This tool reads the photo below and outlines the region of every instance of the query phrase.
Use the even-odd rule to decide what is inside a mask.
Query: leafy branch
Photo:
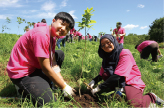
[[[92,27],[94,26],[89,24],[92,24],[97,22],[95,20],[91,20],[91,16],[95,15],[91,13],[95,11],[95,9],[94,11],[92,6],[89,10],[88,6],[87,9],[83,11],[86,12],[81,16],[83,16],[82,21],[83,22],[75,22],[78,23],[78,27],[79,27],[81,28],[77,31],[79,31],[85,28],[85,37],[86,35],[86,28],[88,28],[88,30],[91,28],[94,30]],[[81,79],[83,72],[83,62],[86,49],[86,37],[85,40],[85,47],[82,59],[82,67],[80,77],[80,79],[78,80],[83,80]],[[80,89],[81,91],[81,87],[80,84],[82,83],[79,83],[79,94],[81,98],[81,92]],[[80,81],[78,81],[80,82],[82,81]]]

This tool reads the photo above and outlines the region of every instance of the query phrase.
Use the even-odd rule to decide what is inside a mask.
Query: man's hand
[[[64,96],[66,97],[71,96],[76,94],[73,92],[76,92],[76,90],[72,88],[68,85],[66,83],[66,87],[63,89]]]
[[[88,85],[91,87],[89,88],[88,86],[87,89],[90,90],[90,88],[93,89],[94,84],[95,86],[95,81],[93,79]]]
[[[97,85],[97,87],[91,90],[92,95],[95,96],[94,94],[100,91],[101,90]]]

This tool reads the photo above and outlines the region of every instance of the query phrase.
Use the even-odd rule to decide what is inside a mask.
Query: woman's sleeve
[[[105,81],[101,84],[99,86],[100,89],[104,89],[109,88],[113,86],[118,86],[119,83],[118,82],[122,77],[118,75],[113,75],[111,76]]]
[[[114,74],[116,74],[120,76],[129,76],[130,73],[132,69],[133,64],[131,56],[132,58],[132,55],[128,54],[131,52],[120,55],[118,64],[115,70]]]
[[[96,76],[93,80],[95,81],[95,85],[96,84],[103,79],[102,78],[99,74],[98,76]]]

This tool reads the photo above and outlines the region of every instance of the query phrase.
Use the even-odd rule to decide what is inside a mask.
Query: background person
[[[123,49],[123,46],[118,43],[114,36],[113,36],[109,34],[105,34],[100,40],[100,43],[98,51],[99,56],[103,59],[102,64],[99,75],[94,78],[89,84],[90,87],[93,88],[93,86],[103,79],[105,81],[101,84],[100,84],[95,88],[91,90],[91,92],[93,95],[101,90],[107,89],[108,88],[119,87],[119,88],[123,87],[126,95],[126,98],[130,105],[134,106],[135,107],[150,107],[148,106],[157,103],[163,103],[164,101],[162,100],[153,93],[148,93],[145,95],[143,95],[143,90],[144,92],[145,85],[141,78],[141,74],[139,69],[129,49]]]
[[[65,47],[66,37],[67,36],[58,36],[57,39],[58,37],[57,43],[58,49],[61,49],[60,45],[61,41],[64,48]]]
[[[76,29],[72,28],[70,31],[70,36],[71,42],[72,44],[73,38],[74,30]]]
[[[41,20],[42,23],[46,23],[46,20],[44,19]]]
[[[154,62],[157,62],[158,60],[158,53],[160,58],[161,57],[163,56],[160,51],[159,48],[158,43],[155,41],[149,40],[145,40],[147,41],[144,41],[140,44],[136,45],[135,48],[136,49],[140,52],[140,57],[143,59],[148,59],[150,54],[151,54],[152,58],[153,63]]]
[[[112,33],[113,36],[115,33],[116,36],[116,40],[117,38],[118,43],[123,45],[124,41],[124,36],[126,35],[125,30],[125,29],[121,27],[122,23],[121,22],[117,22],[116,25],[117,29],[116,27],[113,31],[113,35]]]
[[[67,34],[69,30],[73,28],[75,23],[73,18],[69,13],[63,12],[59,12],[54,18],[51,25],[49,26],[45,23],[47,25],[43,25],[43,23],[37,23],[38,27],[31,29],[18,39],[12,50],[9,61],[7,65],[7,69],[8,75],[13,83],[20,88],[23,92],[27,97],[27,98],[32,99],[32,101],[34,105],[43,106],[43,103],[44,104],[56,99],[53,94],[51,89],[52,85],[51,82],[52,82],[58,86],[63,92],[66,97],[69,95],[71,96],[74,95],[74,89],[73,89],[67,84],[65,82],[63,78],[60,73],[61,70],[60,70],[62,63],[64,59],[64,52],[60,50],[55,50],[56,36],[62,36]]]
[[[89,41],[92,41],[93,40],[91,35],[88,33],[87,34],[89,38]]]

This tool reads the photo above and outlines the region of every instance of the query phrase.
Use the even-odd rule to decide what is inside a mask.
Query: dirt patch
[[[73,96],[73,99],[75,100],[71,100],[68,98],[64,98],[65,103],[66,102],[70,101],[75,105],[78,107],[107,107],[107,105],[105,101],[103,100],[101,96],[93,96],[90,91],[86,91],[81,93],[81,97],[80,97],[78,92],[75,93],[77,94]],[[112,94],[111,96],[111,100],[114,96],[115,100],[119,101],[122,101],[122,98],[120,96],[116,94],[117,95]],[[110,97],[109,99],[106,95],[106,97],[102,97],[105,98],[106,98],[105,100],[108,98],[110,101]],[[70,106],[68,107],[72,107],[74,106]]]
[[[103,104],[100,102],[99,101],[98,97],[94,97],[91,93],[87,92],[86,93],[82,93],[81,96],[81,98],[77,92],[73,97],[74,100],[71,100],[72,101],[71,102],[78,107],[100,107],[100,104]],[[64,98],[65,102],[71,101],[70,100],[71,99],[67,98]]]

